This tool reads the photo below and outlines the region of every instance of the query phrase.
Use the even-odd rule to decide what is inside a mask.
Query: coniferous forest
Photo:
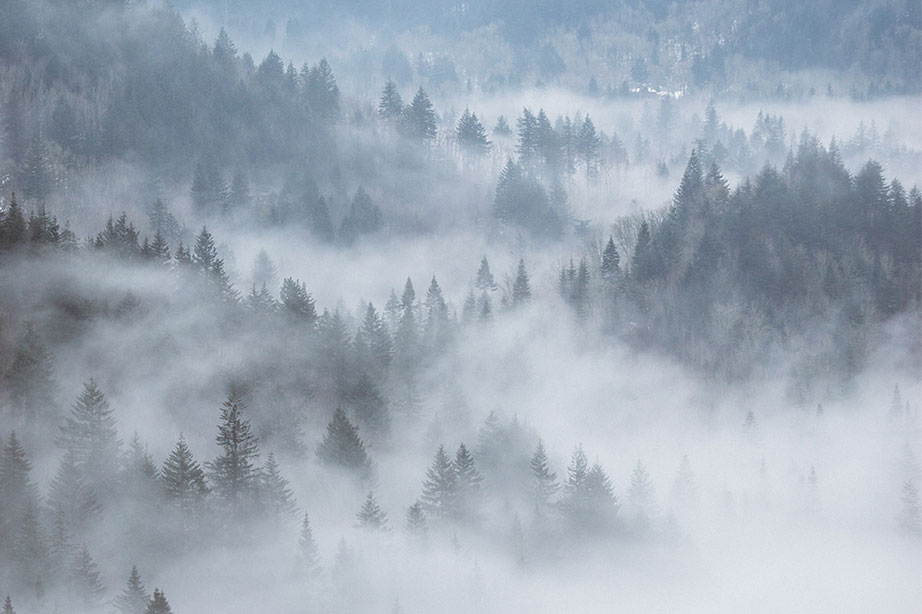
[[[0,589],[4,614],[563,612],[914,612],[922,601],[922,314],[922,13],[917,1],[621,0],[614,2],[244,2],[201,0],[4,0],[0,12]]]

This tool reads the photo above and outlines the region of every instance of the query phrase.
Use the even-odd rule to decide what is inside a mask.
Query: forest
[[[612,3],[291,3],[106,1],[6,0],[0,7],[0,592],[4,614],[227,612],[608,612],[616,609],[682,612],[912,612],[922,598],[922,164],[922,17],[917,3],[879,0],[789,6],[790,2],[625,0]]]

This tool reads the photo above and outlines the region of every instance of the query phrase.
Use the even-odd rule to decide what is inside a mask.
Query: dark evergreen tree
[[[402,123],[405,133],[409,136],[427,142],[434,140],[436,136],[436,115],[432,104],[424,90],[420,87],[410,105],[406,107],[403,114]]]
[[[270,452],[260,475],[260,492],[263,503],[275,517],[288,516],[294,516],[297,511],[297,507],[288,480],[282,476],[274,454]]]
[[[160,473],[160,478],[164,492],[169,501],[187,518],[194,517],[201,509],[209,490],[205,481],[205,473],[194,457],[184,438],[181,434],[171,453],[164,463]]]
[[[457,476],[454,466],[443,445],[440,446],[426,475],[426,479],[423,484],[423,491],[420,501],[423,507],[430,515],[444,520],[454,518],[456,514],[457,484]]]
[[[426,294],[425,303],[426,318],[425,327],[425,337],[429,347],[438,351],[447,343],[449,333],[448,308],[439,285],[434,275]]]
[[[369,492],[361,509],[356,515],[357,523],[355,526],[358,528],[375,531],[385,531],[389,530],[387,524],[387,514],[383,512],[374,497],[373,492]]]
[[[497,119],[493,129],[493,134],[497,136],[503,137],[507,137],[512,135],[512,131],[506,119],[502,114]]]
[[[163,593],[160,589],[155,588],[152,597],[145,610],[145,614],[172,614],[171,608]]]
[[[272,260],[264,249],[260,249],[253,263],[252,276],[253,285],[260,286],[264,285],[274,287],[278,280],[278,271]]]
[[[54,394],[56,389],[54,378],[53,355],[46,347],[32,322],[28,321],[24,325],[24,330],[16,345],[13,356],[13,360],[4,376],[5,383],[12,407],[17,411],[40,422],[47,418],[46,414],[54,409]]]
[[[475,281],[475,288],[482,291],[491,291],[496,289],[496,285],[486,256],[484,256],[480,264]]]
[[[389,366],[393,355],[393,344],[385,323],[382,317],[378,314],[373,305],[369,303],[361,326],[357,332],[355,338],[356,353],[358,357],[360,368],[370,374],[374,374],[377,379],[381,379]]]
[[[408,509],[406,515],[406,529],[408,534],[412,540],[419,544],[425,544],[428,539],[428,528],[425,514],[422,503],[416,500]]]
[[[28,199],[33,199],[37,201],[43,201],[51,194],[54,182],[49,153],[44,138],[34,138],[27,152],[22,174],[22,183],[24,196]]]
[[[343,220],[340,232],[340,239],[347,243],[351,243],[361,235],[374,233],[381,229],[383,223],[381,210],[371,199],[363,187],[359,187],[353,198],[348,215]]]
[[[470,112],[466,107],[464,112],[459,119],[456,129],[456,136],[459,146],[464,153],[475,157],[485,155],[489,150],[491,143],[488,139],[484,127],[475,114]]]
[[[121,442],[118,438],[116,421],[108,401],[93,379],[84,384],[84,388],[73,407],[71,413],[60,428],[60,433],[56,443],[73,456],[76,463],[96,492],[103,495],[111,491],[115,483],[119,464]]]
[[[12,558],[16,572],[16,578],[23,583],[33,583],[43,575],[49,569],[50,555],[48,545],[41,526],[39,522],[37,505],[30,503],[21,515],[16,532],[13,536],[12,545]]]
[[[33,213],[30,217],[28,223],[28,232],[30,241],[34,245],[57,245],[60,240],[60,227],[56,218],[51,216],[47,211],[43,202],[39,207],[38,211]]]
[[[372,471],[372,464],[366,452],[364,443],[359,436],[357,428],[350,422],[341,408],[337,408],[333,415],[323,439],[316,451],[317,457],[321,463],[354,472],[357,476],[364,480],[370,479]]]
[[[7,594],[3,607],[2,614],[16,614],[16,613],[13,607],[11,598],[9,594]]]
[[[90,555],[88,548],[85,543],[77,554],[72,564],[69,578],[74,598],[78,608],[91,612],[96,612],[101,604],[101,600],[106,591],[101,582],[101,575],[97,565]]]
[[[602,259],[600,273],[602,280],[611,285],[617,284],[621,278],[620,258],[612,237],[610,236],[602,255]]]
[[[385,442],[390,434],[390,418],[386,403],[373,380],[366,372],[362,370],[351,386],[347,397],[348,403],[352,410],[359,426],[373,442]]]
[[[10,200],[10,204],[5,214],[0,222],[0,246],[8,249],[24,243],[27,238],[27,228],[25,218],[16,198],[15,192],[12,192]]]
[[[312,114],[323,122],[332,123],[338,116],[340,108],[340,93],[331,68],[326,59],[322,58],[316,66],[311,68],[306,76],[305,93],[308,106]]]
[[[216,440],[223,453],[207,465],[210,479],[214,492],[231,513],[242,513],[254,503],[259,491],[259,472],[254,465],[255,459],[259,456],[258,439],[251,431],[250,422],[242,417],[246,407],[236,392],[231,392],[221,409],[221,419]]]
[[[525,266],[524,259],[520,258],[515,279],[513,286],[513,293],[512,297],[513,305],[520,305],[529,302],[531,298],[531,292],[528,275]]]
[[[102,509],[97,500],[96,492],[88,482],[74,452],[66,451],[54,479],[51,483],[48,496],[48,504],[63,527],[69,534],[79,534],[94,523],[101,513]]]
[[[399,119],[403,111],[403,103],[395,83],[390,79],[388,79],[380,97],[377,110],[379,117],[387,121],[395,121]]]
[[[133,566],[126,586],[120,594],[113,599],[112,604],[116,611],[122,614],[144,614],[148,603],[150,599],[150,596],[143,584],[139,573],[136,566]]]
[[[308,513],[305,512],[301,526],[299,542],[301,560],[305,567],[308,574],[312,576],[318,574],[320,570],[320,564],[319,551],[313,535]]]
[[[533,487],[536,513],[543,514],[550,504],[551,500],[560,488],[556,472],[551,471],[549,467],[549,460],[546,453],[543,441],[539,439],[535,452],[530,461],[530,466],[534,482]]]
[[[304,282],[287,277],[282,284],[280,294],[281,310],[293,321],[311,328],[317,320],[317,315],[313,298],[307,291]]]
[[[230,304],[236,303],[239,299],[239,293],[234,289],[228,276],[224,270],[224,260],[218,257],[217,250],[211,234],[204,225],[196,238],[194,247],[191,256],[191,261],[200,275],[217,297]],[[177,252],[177,261],[180,256]]]
[[[518,141],[516,150],[519,157],[519,163],[526,167],[530,168],[537,162],[540,143],[538,120],[528,108],[523,108],[522,116],[517,121]]]
[[[589,116],[587,115],[579,129],[577,136],[576,147],[577,156],[584,165],[588,181],[598,176],[599,171],[598,166],[600,154],[601,141]]]
[[[455,517],[462,520],[473,521],[478,519],[484,496],[482,483],[484,479],[475,466],[474,457],[463,443],[459,445],[453,465],[456,485],[455,506]]]
[[[632,260],[631,273],[634,278],[638,281],[643,282],[653,279],[658,273],[657,269],[656,256],[653,247],[649,225],[644,219],[639,230]]]
[[[169,245],[163,234],[158,229],[155,233],[153,241],[150,245],[151,258],[163,265],[167,265],[171,262],[171,257]]]

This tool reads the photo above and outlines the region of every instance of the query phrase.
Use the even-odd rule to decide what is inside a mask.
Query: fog
[[[232,2],[98,2],[76,9],[51,0],[0,7],[0,593],[4,613],[329,612],[915,612],[922,601],[922,167],[917,10],[874,1],[875,31],[855,27],[872,9],[848,2],[812,53],[795,40],[785,1],[768,2],[758,19],[747,2],[623,2],[608,7],[454,6],[266,3],[258,9]],[[387,107],[390,78],[403,103]],[[849,36],[862,43],[846,58]]]

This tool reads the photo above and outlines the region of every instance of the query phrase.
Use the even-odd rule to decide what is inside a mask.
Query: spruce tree
[[[102,509],[97,500],[96,492],[93,487],[89,485],[73,451],[66,451],[56,474],[51,483],[48,498],[48,504],[61,524],[62,528],[71,534],[78,534],[93,524],[100,514]]]
[[[644,523],[648,522],[656,516],[657,510],[655,489],[650,480],[646,468],[639,460],[631,476],[631,484],[627,494],[627,501],[632,515]]]
[[[385,531],[389,530],[387,526],[387,514],[381,510],[375,499],[373,493],[370,490],[361,509],[356,515],[357,523],[355,526],[358,528],[375,531]]]
[[[493,275],[490,270],[490,267],[486,256],[483,257],[478,270],[475,282],[475,288],[482,291],[491,291],[496,289],[496,286]]]
[[[358,433],[358,429],[349,420],[340,406],[335,411],[322,441],[316,450],[317,458],[321,463],[355,472],[357,476],[364,480],[371,478],[372,468],[371,461],[366,452],[364,444]]]
[[[589,116],[587,115],[577,134],[577,141],[576,150],[579,158],[585,165],[587,180],[595,178],[598,174],[598,165],[601,145],[601,141]]]
[[[528,275],[525,266],[524,259],[520,258],[515,279],[513,286],[513,305],[521,305],[528,302],[531,298],[531,292]]]
[[[365,371],[361,371],[351,386],[347,397],[348,403],[352,410],[359,426],[373,442],[385,442],[390,434],[390,418],[386,403],[373,380]]]
[[[463,520],[472,521],[478,518],[484,497],[482,482],[483,478],[475,465],[474,457],[462,442],[459,447],[453,464],[456,484],[455,509],[455,516]]]
[[[297,508],[292,491],[289,487],[289,482],[281,474],[280,469],[275,457],[274,453],[270,452],[260,475],[260,490],[264,505],[268,508],[271,513],[278,517],[285,516],[292,516],[296,513]]]
[[[2,612],[2,614],[16,614],[16,613],[13,607],[11,598],[8,592],[7,593]]]
[[[420,87],[409,106],[405,108],[403,116],[403,124],[405,132],[411,137],[428,142],[434,140],[436,136],[436,115],[432,104],[424,90]]]
[[[60,428],[60,433],[55,443],[72,455],[86,478],[98,493],[102,495],[112,490],[119,465],[121,443],[118,437],[116,422],[113,412],[105,396],[92,378],[84,386],[83,390],[73,407],[71,414]]]
[[[148,604],[144,614],[172,614],[171,608],[163,593],[160,589],[155,588],[151,599]]]
[[[292,321],[308,327],[313,326],[317,319],[317,315],[314,300],[307,291],[304,282],[287,277],[282,284],[280,294],[280,301],[282,310]]]
[[[318,575],[320,568],[319,550],[314,539],[308,513],[305,512],[301,526],[299,542],[301,559],[306,569],[308,575]]]
[[[550,470],[548,457],[542,440],[539,439],[536,449],[530,461],[530,466],[534,482],[533,483],[535,506],[535,511],[541,515],[549,506],[552,498],[560,488],[556,473]]]
[[[421,502],[416,500],[408,509],[406,515],[406,529],[408,534],[412,540],[419,544],[425,544],[428,538],[428,530],[425,513]]]
[[[489,150],[491,144],[487,137],[484,127],[475,114],[470,112],[466,107],[458,121],[456,129],[456,135],[459,146],[463,152],[469,155],[477,157],[485,155]]]
[[[611,285],[617,284],[620,279],[621,272],[620,267],[620,258],[611,235],[602,254],[602,260],[600,270],[600,275],[603,281]]]
[[[423,491],[420,501],[423,507],[430,515],[443,519],[450,519],[456,516],[457,483],[457,477],[454,465],[445,450],[444,445],[441,445],[438,450],[429,469],[426,474],[426,479],[423,484]]]
[[[4,377],[8,393],[13,407],[18,411],[30,416],[30,419],[40,421],[48,411],[54,408],[54,395],[56,388],[54,377],[53,355],[46,347],[34,325],[30,320],[24,324],[24,330],[17,342],[12,361]]]
[[[5,215],[0,223],[0,246],[9,249],[25,243],[27,237],[26,233],[27,229],[25,218],[16,198],[15,191],[11,195],[9,206]]]
[[[101,576],[97,565],[90,555],[88,547],[84,543],[73,561],[69,578],[74,597],[79,607],[85,611],[97,612],[102,598],[105,593],[105,588],[101,582]]]
[[[403,103],[395,83],[390,79],[388,79],[380,96],[377,111],[380,118],[387,121],[395,121],[400,118],[403,111]]]
[[[182,434],[180,434],[178,441],[160,471],[160,480],[165,494],[169,501],[185,516],[193,516],[201,507],[209,491],[205,481],[205,474],[202,468],[195,459]]]
[[[122,614],[144,614],[150,597],[143,584],[136,566],[132,566],[131,572],[126,586],[118,596],[114,597],[112,604],[116,611]]]
[[[899,528],[906,534],[918,538],[922,535],[922,503],[920,499],[919,491],[912,480],[907,480],[903,485],[902,489],[901,502],[902,506],[898,518]]]
[[[251,431],[250,422],[242,417],[246,407],[236,392],[231,392],[221,409],[221,421],[218,427],[219,432],[216,440],[223,453],[208,464],[209,475],[215,493],[231,512],[241,512],[254,502],[258,494],[258,483],[259,473],[254,464],[254,460],[259,456],[258,439]]]

